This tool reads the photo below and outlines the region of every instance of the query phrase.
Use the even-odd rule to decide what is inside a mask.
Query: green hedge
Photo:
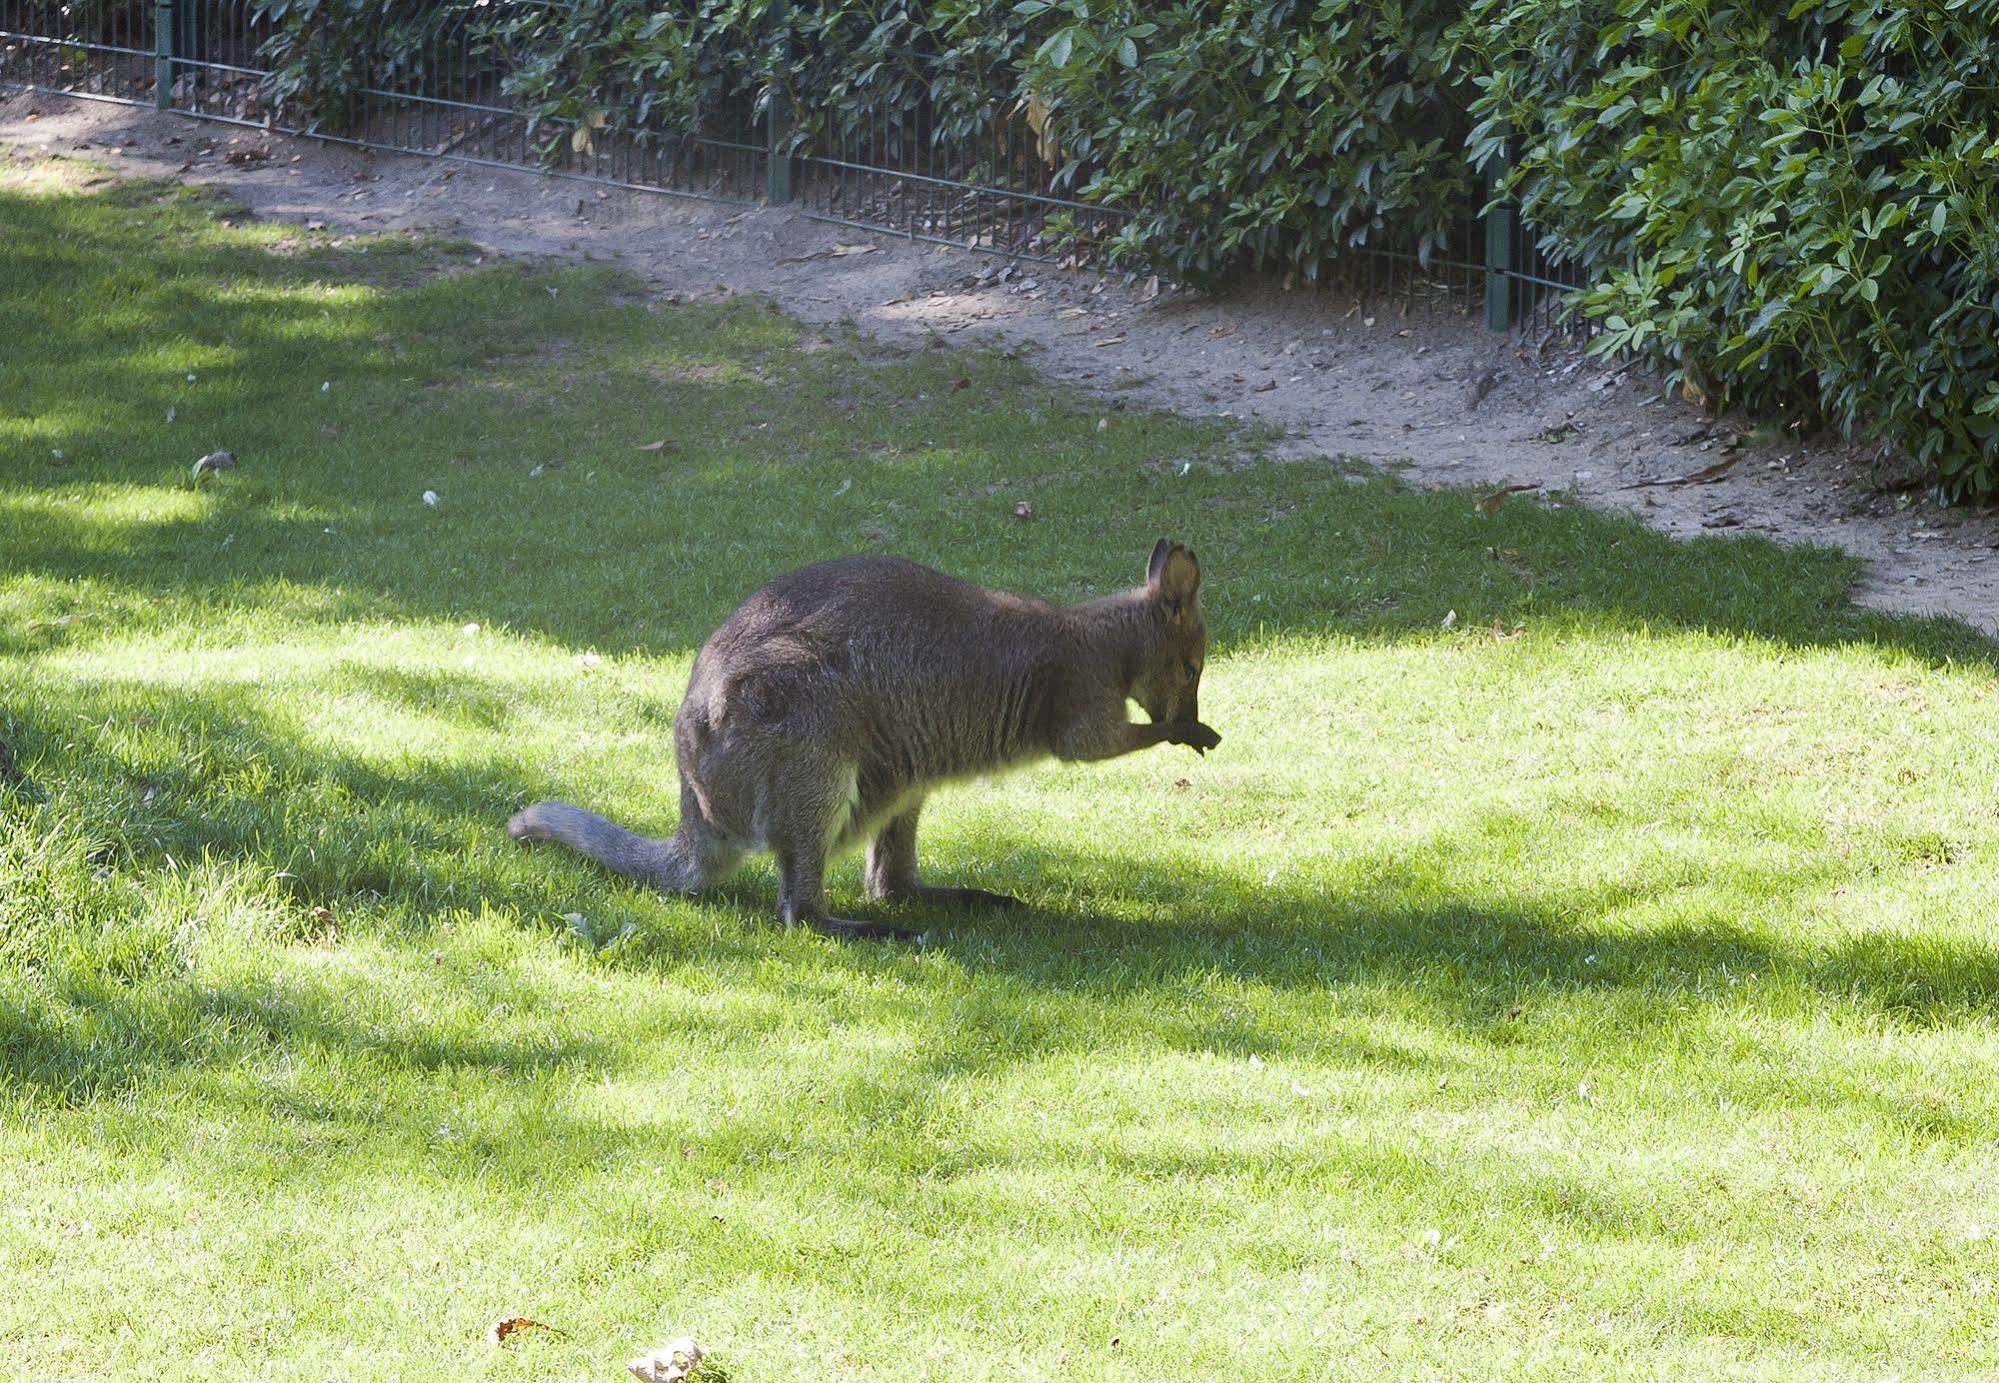
[[[1455,3],[1354,4],[1259,0],[1026,0],[1018,9],[1055,26],[1026,57],[1027,82],[1050,100],[1059,137],[1070,154],[1095,169],[1088,195],[1133,207],[1136,214],[1112,251],[1121,258],[1157,264],[1184,278],[1207,279],[1239,269],[1294,271],[1309,280],[1353,246],[1390,246],[1428,256],[1472,208],[1472,173],[1463,155],[1466,124],[1455,92],[1450,31],[1463,6]]]
[[[1994,314],[1999,313],[1999,2],[1978,0],[1899,7],[1846,3],[1775,6],[1682,0],[1478,0],[1466,25],[1477,82],[1475,157],[1514,141],[1519,163],[1506,184],[1544,246],[1594,265],[1599,283],[1584,303],[1607,326],[1599,347],[1650,355],[1693,393],[1769,409],[1798,411],[1908,450],[1954,495],[1999,492],[1999,386]]]
[[[344,119],[363,69],[412,72],[440,25],[472,25],[522,111],[555,130],[589,125],[647,138],[694,130],[725,103],[783,95],[797,115],[796,140],[809,145],[831,127],[888,129],[900,140],[970,135],[1023,108],[1079,193],[1133,212],[1109,253],[1115,263],[1200,281],[1240,271],[1316,274],[1358,247],[1433,253],[1478,207],[1479,170],[1513,154],[1502,184],[1546,252],[1590,267],[1596,285],[1581,303],[1605,327],[1598,348],[1646,355],[1692,394],[1806,416],[1907,449],[1955,495],[1999,493],[1999,391],[1994,324],[1999,297],[1999,0],[1943,0],[1902,8],[1846,3],[1764,6],[1685,0],[922,0],[720,0],[580,0],[568,6],[267,0],[274,93],[314,120]]]

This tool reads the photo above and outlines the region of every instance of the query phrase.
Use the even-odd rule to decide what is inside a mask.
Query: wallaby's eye
[[[1201,669],[1198,665],[1191,662],[1184,663],[1185,670],[1189,677],[1196,678],[1200,677]]]

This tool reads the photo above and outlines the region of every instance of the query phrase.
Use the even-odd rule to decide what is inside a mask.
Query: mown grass
[[[737,300],[659,307],[613,271],[487,263],[449,243],[328,237],[248,221],[203,195],[17,160],[0,195],[0,733],[26,777],[0,794],[0,1343],[25,1376],[612,1376],[631,1353],[691,1330],[726,1378],[1964,1375],[1989,1369],[1998,1323],[1994,647],[1957,625],[1888,620],[1850,606],[1846,559],[1737,539],[1681,545],[1562,503],[1476,506],[1339,464],[1258,463],[1252,438],[1067,396],[1001,354],[890,350]],[[1199,548],[1214,648],[1202,702],[1223,749],[1036,770],[941,795],[926,816],[926,871],[1024,895],[1026,915],[947,917],[932,951],[849,945],[776,929],[767,866],[712,899],[665,899],[503,837],[510,810],[551,794],[663,831],[673,818],[670,718],[699,639],[761,579],[821,555],[891,549],[993,585],[1071,597],[1131,582],[1160,533]],[[484,1328],[519,1312],[567,1331],[490,1349]],[[197,486],[189,464],[219,446],[242,467]],[[866,917],[852,861],[834,879],[835,904]]]

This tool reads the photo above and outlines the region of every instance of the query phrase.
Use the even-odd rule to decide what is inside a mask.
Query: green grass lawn
[[[1960,1376],[1991,1370],[1999,1342],[1998,649],[1957,625],[1891,620],[1850,606],[1846,558],[1737,539],[1680,544],[1570,505],[1421,491],[1344,464],[1259,462],[1254,437],[1076,398],[997,353],[890,349],[737,299],[666,307],[611,270],[482,263],[466,247],[395,237],[349,241],[246,220],[208,196],[20,161],[0,172],[0,729],[27,779],[0,791],[0,1371],[35,1377],[616,1377],[630,1355],[691,1331],[729,1379]],[[1213,650],[1201,701],[1224,746],[1033,770],[940,794],[924,817],[928,875],[1021,894],[1024,914],[947,916],[930,951],[843,943],[777,928],[767,863],[711,899],[665,899],[503,834],[511,810],[552,795],[663,833],[677,801],[669,722],[700,639],[767,576],[839,552],[893,550],[990,585],[1070,598],[1134,583],[1162,533],[1199,549]],[[497,1350],[481,1335],[511,1313],[562,1327]],[[835,908],[874,918],[849,859],[831,883]],[[242,466],[197,487],[190,463],[221,446]]]

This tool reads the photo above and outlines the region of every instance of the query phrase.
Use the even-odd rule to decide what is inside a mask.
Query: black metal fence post
[[[793,199],[791,158],[788,146],[791,133],[791,114],[784,84],[788,76],[790,49],[789,0],[772,0],[767,13],[771,26],[775,63],[767,111],[767,163],[766,202],[772,206],[787,204]]]
[[[173,92],[174,42],[176,23],[175,0],[155,0],[154,13],[155,35],[155,104],[160,111],[173,109]]]
[[[1514,271],[1516,264],[1517,216],[1511,201],[1498,201],[1498,185],[1506,169],[1505,155],[1501,154],[1487,167],[1485,183],[1488,205],[1483,215],[1485,235],[1485,315],[1488,329],[1504,332],[1511,329],[1514,319]]]

